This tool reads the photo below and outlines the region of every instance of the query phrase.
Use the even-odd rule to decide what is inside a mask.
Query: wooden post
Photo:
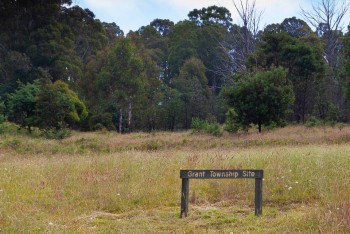
[[[256,178],[255,181],[255,215],[258,216],[262,215],[262,178]]]
[[[181,211],[180,218],[187,217],[188,213],[189,194],[189,179],[187,178],[183,178],[182,181],[181,202]]]

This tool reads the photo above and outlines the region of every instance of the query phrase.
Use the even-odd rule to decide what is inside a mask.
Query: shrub
[[[198,118],[194,118],[193,120],[192,118],[191,129],[192,129],[197,132],[205,132],[212,135],[217,136],[218,136],[222,135],[222,131],[220,125],[217,123],[209,123],[208,121],[199,119]]]
[[[224,128],[224,130],[229,132],[236,133],[239,129],[240,127],[236,120],[238,116],[236,112],[232,107],[231,110],[230,108],[226,114],[226,118]]]
[[[206,132],[212,135],[216,136],[220,136],[222,135],[222,131],[220,125],[217,123],[210,123],[208,124],[207,124],[206,128]]]
[[[5,115],[5,105],[3,101],[2,102],[0,98],[0,124],[1,124],[7,120],[6,116]]]
[[[309,128],[314,127],[315,127],[321,124],[321,121],[317,118],[315,116],[311,116],[307,121],[305,124],[305,126]]]
[[[13,123],[7,122],[2,122],[4,123],[0,123],[0,134],[11,133],[17,132],[15,131],[18,129],[18,125],[17,125]]]
[[[6,121],[6,119],[5,115],[1,114],[0,115],[0,124],[1,124]]]
[[[95,130],[100,130],[104,128],[108,129],[109,130],[115,130],[115,127],[113,123],[113,117],[111,113],[103,113],[95,115],[94,116],[93,114],[89,120],[89,123],[90,129]]]
[[[207,128],[208,122],[204,120],[202,120],[198,118],[193,118],[195,119],[192,119],[191,125],[191,129],[195,130],[193,131],[199,131],[197,132],[203,131]]]
[[[65,123],[61,122],[60,122],[58,128],[47,128],[42,131],[42,136],[49,139],[63,139],[70,136],[71,135],[71,131]]]

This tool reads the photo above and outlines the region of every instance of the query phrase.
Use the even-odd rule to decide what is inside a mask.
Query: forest
[[[326,123],[349,122],[350,78],[350,29],[343,26],[343,17],[349,11],[346,1],[323,0],[310,11],[302,11],[303,19],[294,17],[285,19],[281,22],[260,27],[259,21],[263,15],[252,1],[242,4],[237,0],[232,13],[240,18],[240,24],[233,23],[231,12],[224,7],[210,6],[200,9],[194,9],[188,13],[188,18],[176,23],[166,19],[156,19],[135,31],[123,32],[116,23],[101,22],[91,11],[72,4],[71,0],[9,0],[0,2],[0,122],[11,121],[28,130],[40,129],[47,133],[72,129],[84,131],[92,131],[104,129],[122,132],[164,130],[177,130],[221,125],[229,132],[244,131],[253,126],[262,132],[264,128],[283,126],[292,123],[322,122]]]

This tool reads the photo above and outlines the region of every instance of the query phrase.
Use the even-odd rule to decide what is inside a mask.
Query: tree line
[[[330,122],[349,122],[350,68],[350,33],[341,28],[341,22],[348,9],[348,2],[340,3],[334,0],[323,0],[310,11],[303,11],[304,20],[294,17],[285,19],[282,23],[270,24],[261,29],[259,25],[261,14],[255,6],[255,1],[234,0],[235,12],[242,21],[238,24],[233,24],[231,12],[223,7],[211,6],[189,12],[188,19],[175,23],[167,19],[156,19],[135,31],[124,33],[117,24],[102,22],[88,9],[73,6],[71,0],[32,1],[22,0],[0,1],[0,122],[7,120],[16,123],[30,131],[34,128],[57,130],[67,128],[87,131],[100,129],[117,130],[121,132],[187,129],[191,127],[194,119],[204,120],[210,123],[224,123],[227,131],[245,130],[253,123],[260,130],[265,126],[281,126],[289,122],[302,123],[314,118]]]

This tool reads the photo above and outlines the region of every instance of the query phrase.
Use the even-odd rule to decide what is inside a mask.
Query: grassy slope
[[[345,233],[350,232],[350,127],[338,128],[318,128],[308,129],[298,125],[261,134],[255,132],[239,135],[225,135],[219,138],[186,132],[174,133],[135,133],[127,135],[121,135],[114,133],[74,133],[72,137],[61,141],[32,138],[22,133],[0,134],[0,233],[42,232],[47,233],[228,233],[292,233],[296,232],[309,233]],[[265,170],[263,201],[263,216],[258,218],[254,217],[254,180],[190,180],[190,213],[187,219],[179,219],[179,206],[181,183],[179,176],[179,169],[196,169],[256,168]]]

